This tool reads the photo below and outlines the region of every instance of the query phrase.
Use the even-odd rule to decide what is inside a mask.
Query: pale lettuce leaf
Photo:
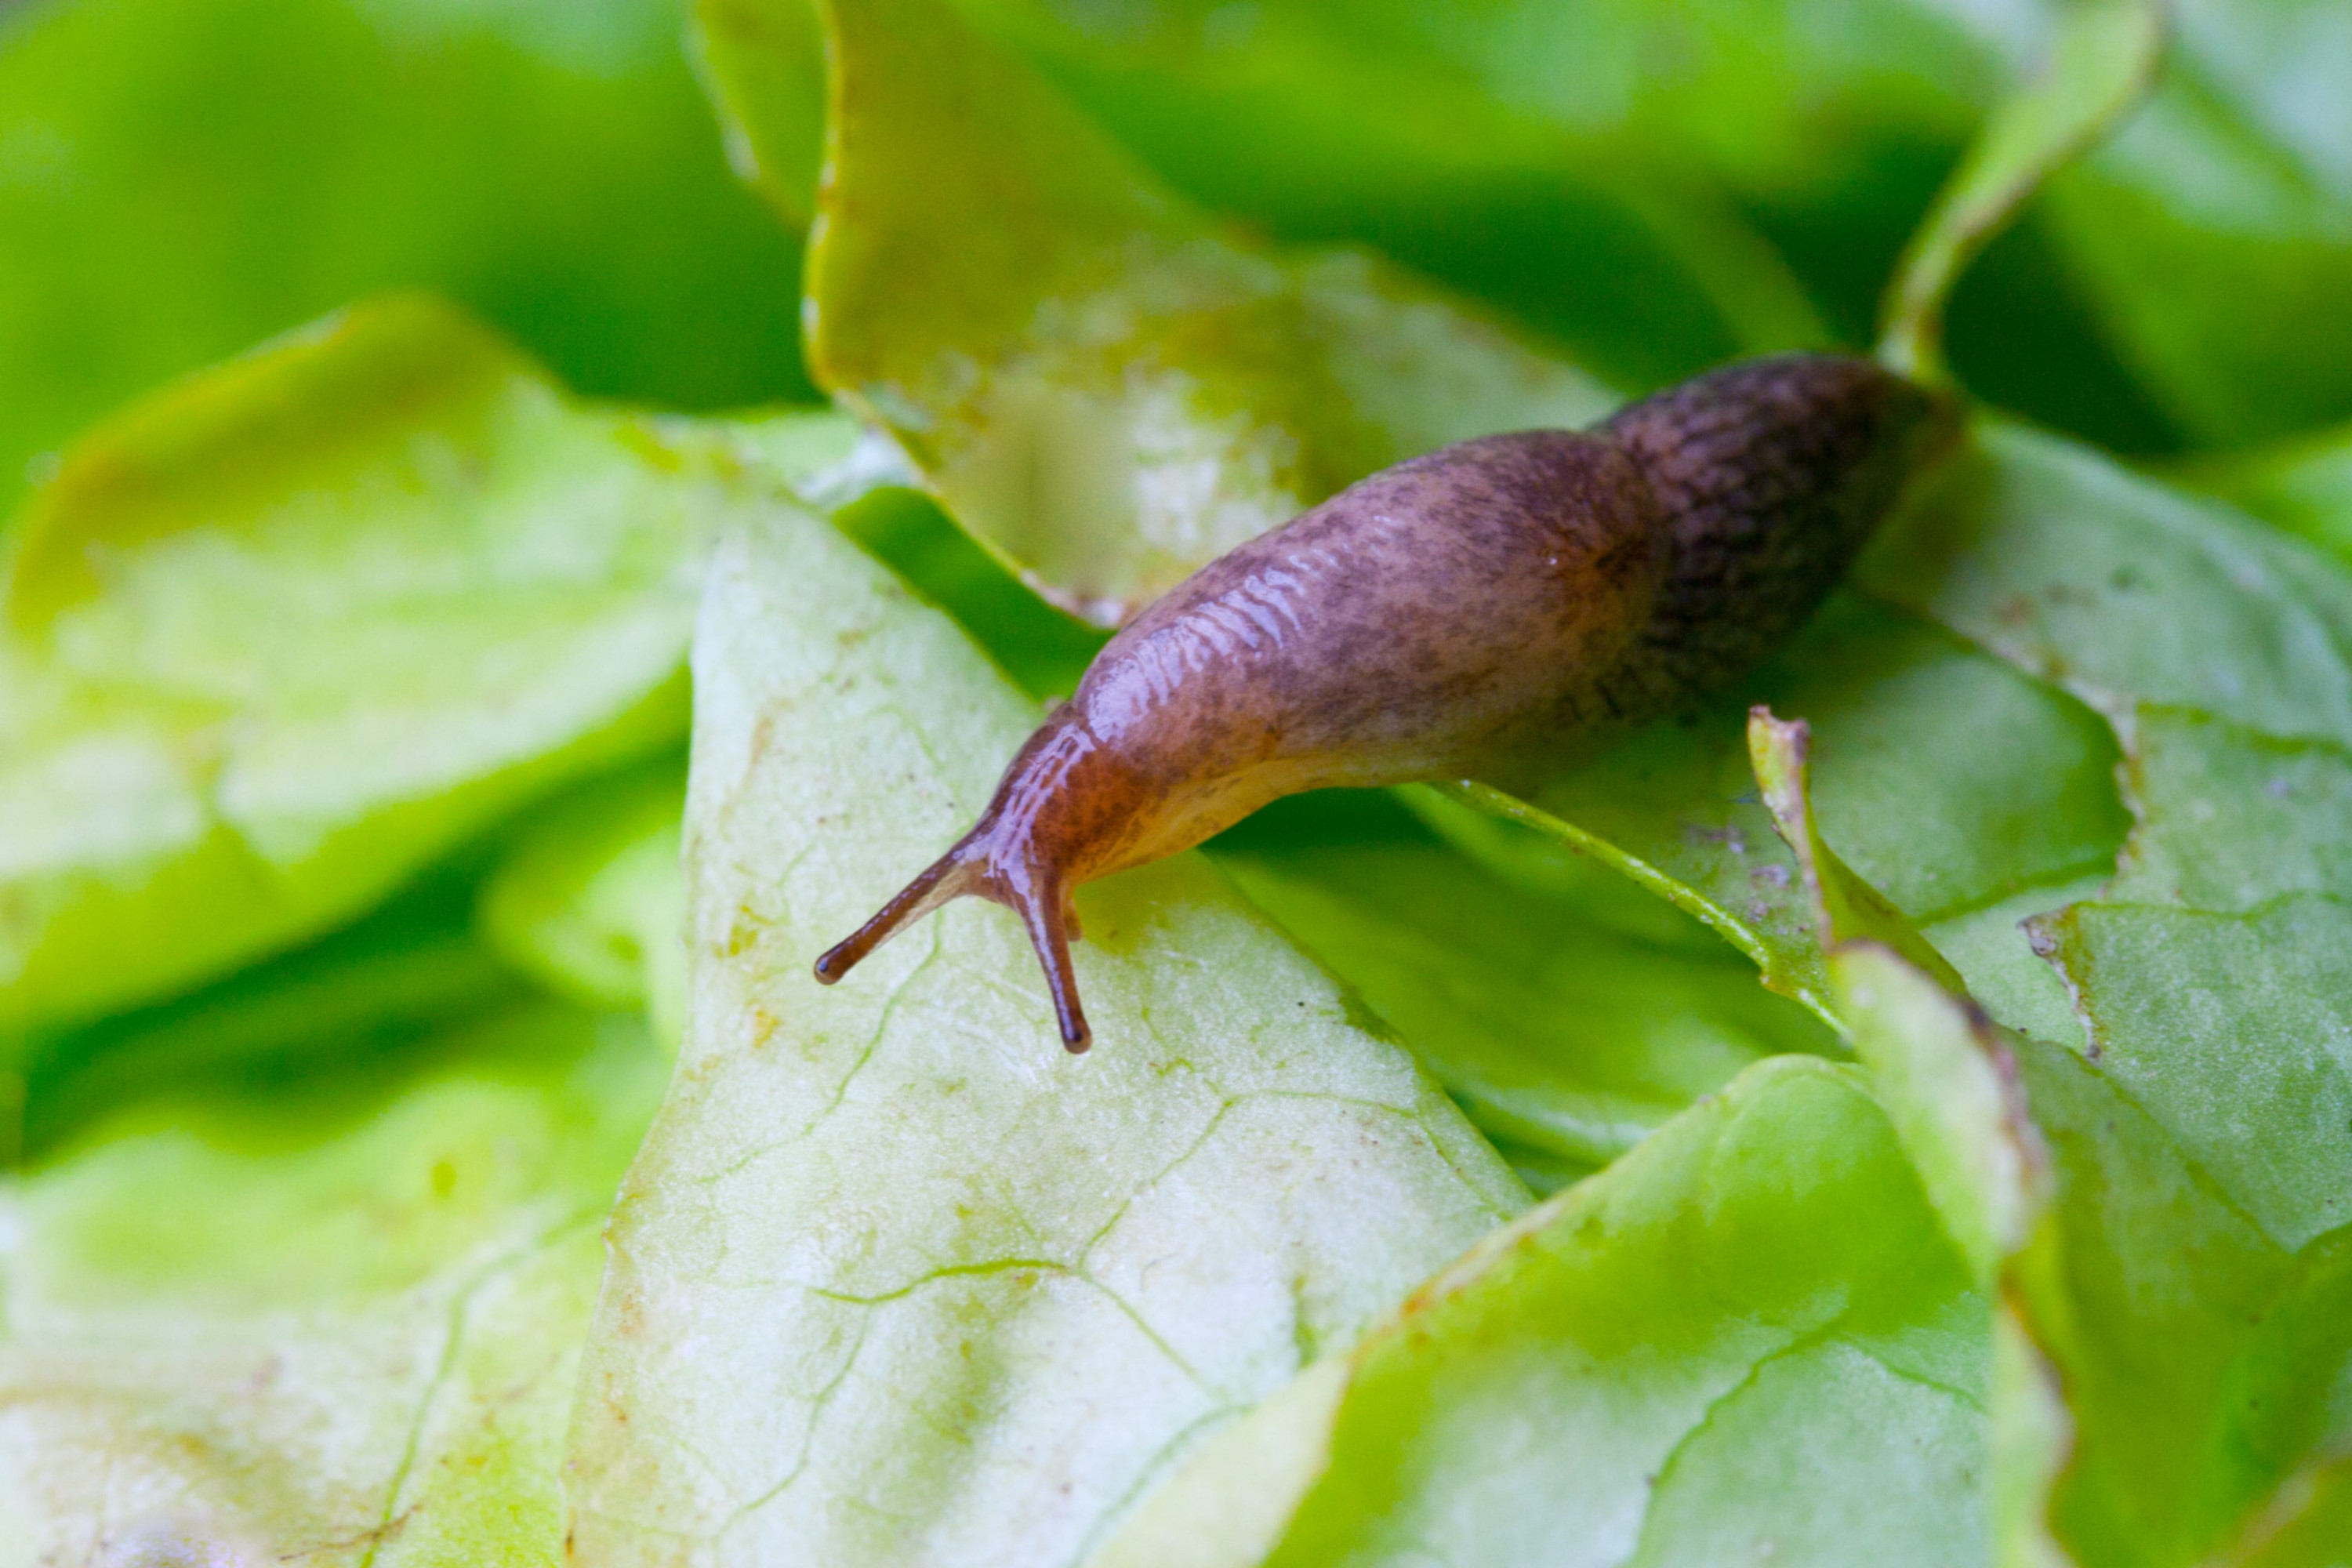
[[[1027,942],[1003,910],[968,902],[944,910],[827,991],[809,965],[963,826],[1037,714],[952,626],[819,520],[780,507],[736,536],[716,565],[696,651],[697,720],[687,827],[689,1005],[676,1085],[622,1192],[573,1444],[574,1551],[594,1562],[1070,1562],[1186,1447],[1366,1325],[1421,1278],[1525,1202],[1524,1191],[1402,1047],[1362,1028],[1340,991],[1190,857],[1089,887],[1078,896],[1088,940],[1076,956],[1097,1038],[1089,1056],[1064,1053]]]
[[[897,437],[961,522],[1055,599],[1109,625],[1210,559],[1374,469],[1450,441],[1500,429],[1582,423],[1607,410],[1615,397],[1575,367],[1538,352],[1438,290],[1360,251],[1277,254],[1228,233],[1156,179],[1023,64],[975,35],[934,0],[843,0],[827,7],[834,112],[808,265],[807,318],[812,370],[838,396]],[[705,43],[724,82],[734,33],[712,30]],[[765,118],[739,116],[756,147]]]
[[[556,1564],[562,1557],[561,1452],[602,1254],[597,1233],[615,1182],[659,1094],[664,1061],[636,1023],[541,1003],[508,1003],[360,1068],[273,1087],[187,1088],[128,1107],[0,1191],[0,1563],[292,1561],[346,1565]]]

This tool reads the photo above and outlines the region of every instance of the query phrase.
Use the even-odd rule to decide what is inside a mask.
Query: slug
[[[1538,430],[1472,439],[1394,465],[1209,563],[1138,615],[1098,652],[1076,688],[1020,749],[974,826],[814,967],[819,981],[835,983],[883,942],[948,900],[975,894],[1017,912],[1043,964],[1064,1041],[1073,1053],[1089,1045],[1067,947],[1079,933],[1070,895],[1079,884],[1191,847],[1277,797],[1313,788],[1476,775],[1507,784],[1589,752],[1622,729],[1664,714],[1744,675],[1813,612],[1906,486],[1958,433],[1958,406],[1864,358],[1789,353],[1720,368],[1630,405],[1585,433]]]

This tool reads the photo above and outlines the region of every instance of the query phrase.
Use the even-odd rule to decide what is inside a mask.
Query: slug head
[[[1119,805],[1075,778],[1094,751],[1091,741],[1064,709],[1034,733],[1009,766],[989,806],[972,828],[856,930],[817,959],[814,971],[820,983],[833,984],[888,939],[956,897],[975,896],[1006,906],[1020,917],[1042,966],[1064,1044],[1072,1054],[1086,1052],[1092,1037],[1079,1001],[1069,944],[1081,931],[1069,895],[1096,861],[1100,826],[1121,816]]]

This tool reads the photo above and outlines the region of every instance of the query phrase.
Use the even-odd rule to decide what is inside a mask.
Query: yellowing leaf
[[[1434,289],[1360,252],[1279,256],[1230,236],[1164,186],[1024,66],[971,33],[932,0],[843,0],[829,6],[834,117],[808,266],[810,363],[826,386],[899,437],[958,520],[1056,600],[1109,624],[1209,560],[1376,468],[1457,439],[1511,427],[1582,425],[1615,400],[1578,370],[1534,352]],[[711,29],[705,44],[727,80],[733,31]],[[763,120],[740,115],[756,148]]]

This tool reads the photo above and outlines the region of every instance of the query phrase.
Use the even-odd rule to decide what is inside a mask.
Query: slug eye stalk
[[[995,818],[992,813],[945,855],[927,868],[848,937],[824,953],[814,964],[814,975],[823,984],[835,984],[883,943],[943,904],[961,896],[978,896],[1008,907],[1020,917],[1043,967],[1064,1044],[1071,1054],[1083,1054],[1091,1045],[1091,1034],[1080,1004],[1068,943],[1077,926],[1060,879],[1023,865],[1008,870],[992,866],[986,850]]]

